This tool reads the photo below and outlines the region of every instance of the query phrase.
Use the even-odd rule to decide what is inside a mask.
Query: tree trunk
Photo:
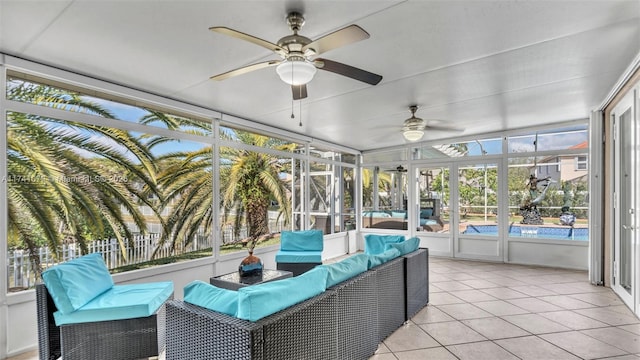
[[[245,207],[246,209],[246,216],[248,229],[249,243],[249,251],[253,251],[256,242],[261,235],[269,234],[268,221],[268,201],[254,199],[254,201],[248,201]]]

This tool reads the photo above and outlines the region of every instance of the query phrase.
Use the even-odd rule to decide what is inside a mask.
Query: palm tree
[[[144,188],[155,190],[153,175],[155,168],[153,157],[142,143],[125,131],[107,127],[72,122],[10,111],[7,116],[7,165],[9,185],[8,190],[8,232],[12,238],[12,242],[25,244],[31,255],[31,260],[38,273],[40,269],[37,248],[43,241],[55,250],[65,238],[79,243],[82,253],[87,253],[87,244],[90,240],[112,235],[118,239],[123,257],[125,243],[134,239],[124,215],[130,215],[137,227],[144,232],[146,228],[145,219],[138,206],[148,202],[142,194],[139,184],[144,184]],[[8,99],[109,118],[115,118],[111,112],[73,92],[42,85],[11,79],[8,88]]]
[[[248,251],[252,253],[257,241],[261,236],[269,233],[268,218],[268,208],[273,200],[280,205],[280,214],[285,218],[285,223],[289,222],[291,211],[286,183],[281,179],[281,175],[288,166],[289,162],[264,152],[233,148],[225,148],[221,153],[225,161],[221,166],[221,172],[226,172],[226,184],[223,195],[223,208],[228,209],[235,208],[236,220],[243,213],[248,230]],[[273,147],[281,149],[291,149],[296,144],[278,143],[278,140],[256,134],[244,132],[235,132],[238,139],[247,144],[263,147],[269,144]]]
[[[390,173],[385,171],[380,172],[378,168],[371,169],[367,168],[362,168],[361,173],[362,178],[363,194],[363,207],[373,207],[374,191],[380,192],[384,192],[389,193],[391,189],[392,185],[392,177]],[[373,184],[374,175],[377,172],[378,179],[378,184]]]
[[[169,241],[172,252],[180,247],[185,249],[195,238],[200,233],[211,234],[213,219],[213,198],[212,194],[213,186],[212,178],[213,154],[211,146],[206,146],[196,151],[178,152],[173,152],[158,158],[159,167],[162,169],[158,175],[158,184],[160,191],[161,202],[156,211],[158,213],[168,206],[172,209],[166,218],[161,218],[163,230],[156,252]]]
[[[163,230],[158,249],[168,243],[172,250],[181,247],[187,247],[199,233],[212,234],[214,208],[212,192],[213,186],[213,148],[208,145],[196,150],[168,153],[157,158],[159,171],[158,180],[161,201],[156,210],[158,214],[164,207],[170,207],[170,214],[162,220]],[[248,250],[252,251],[259,237],[269,233],[267,212],[272,200],[280,205],[281,216],[287,221],[290,217],[290,205],[286,184],[280,177],[281,173],[286,171],[289,164],[270,154],[227,147],[221,148],[220,187],[223,193],[222,206],[225,221],[233,215],[234,228],[237,235],[242,225],[246,224],[248,228]],[[159,122],[170,128],[177,128],[187,125],[194,134],[207,135],[211,125],[192,120],[185,124],[184,119],[160,113],[152,113],[142,120],[146,123]],[[290,150],[293,144],[281,143],[276,139],[240,131],[222,133],[221,138],[228,140],[238,140],[242,143],[263,147],[268,145],[273,148]],[[171,140],[164,137],[154,137],[147,142],[151,149],[158,144]]]
[[[212,195],[213,185],[213,148],[209,145],[205,145],[196,150],[184,151],[173,151],[156,157],[158,190],[156,194],[160,201],[152,207],[161,223],[163,230],[158,244],[154,250],[152,257],[156,256],[159,250],[167,244],[172,252],[185,249],[195,240],[196,236],[203,234],[211,234],[213,221],[213,199]],[[154,123],[172,130],[176,130],[200,136],[211,136],[212,124],[208,122],[169,114],[151,109],[145,109],[148,113],[140,119],[139,123],[149,125]],[[159,146],[176,140],[169,137],[156,135],[141,135],[150,151]],[[168,208],[171,212],[166,216],[162,216],[163,211]]]

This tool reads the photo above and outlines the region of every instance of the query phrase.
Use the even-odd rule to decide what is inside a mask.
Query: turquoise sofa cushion
[[[280,249],[286,251],[322,251],[324,243],[323,238],[323,232],[320,230],[307,230],[303,231],[281,231],[281,245]]]
[[[407,217],[407,211],[405,210],[392,210],[391,213],[391,217],[394,218],[399,218],[406,219]]]
[[[414,237],[400,243],[390,243],[386,245],[386,250],[388,250],[394,248],[400,251],[400,255],[404,255],[414,251],[418,249],[420,241],[417,237]]]
[[[57,325],[73,324],[91,322],[118,320],[152,316],[156,312],[164,302],[172,296],[173,292],[173,282],[152,282],[154,283],[132,284],[116,285],[98,296],[77,310],[73,312],[65,314],[59,311],[54,312],[54,319]]]
[[[322,255],[321,251],[283,251],[281,250],[276,253],[275,259],[277,263],[322,263]]]
[[[205,282],[198,280],[188,283],[184,288],[184,301],[196,305],[218,312],[233,316],[237,316],[238,308],[238,295],[237,291],[220,288]]]
[[[389,261],[400,256],[401,255],[400,251],[396,248],[393,247],[379,254],[372,254],[368,255],[368,270],[373,268]]]
[[[86,304],[99,295],[112,288],[114,284],[109,272],[100,253],[92,253],[54,266],[44,271],[42,275],[44,283],[54,302],[59,312],[63,314],[68,314],[79,309]]]
[[[327,273],[327,269],[320,267],[316,267],[296,277],[273,281],[251,286],[243,287],[238,290],[238,318],[255,322],[263,318],[320,294],[326,290]]]
[[[326,287],[329,288],[351,278],[368,270],[368,261],[367,257],[362,257],[358,255],[365,255],[363,254],[358,254],[353,256],[332,264],[321,265],[321,267],[326,267],[328,274]]]
[[[385,246],[390,243],[397,243],[405,241],[405,235],[385,235],[371,234],[367,234],[364,239],[365,241],[365,254],[379,254],[385,251]]]
[[[351,256],[340,261],[347,262],[351,262],[366,263],[368,260],[368,255],[363,253],[359,253]]]

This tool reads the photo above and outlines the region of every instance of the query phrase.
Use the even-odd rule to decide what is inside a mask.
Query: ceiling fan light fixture
[[[403,131],[403,135],[406,140],[412,142],[418,141],[419,140],[423,137],[424,133],[424,131],[423,130],[413,129],[407,129]]]
[[[290,60],[283,62],[276,67],[276,71],[282,80],[287,84],[297,86],[306,84],[312,80],[317,70],[314,65],[306,61],[295,60],[293,61]]]

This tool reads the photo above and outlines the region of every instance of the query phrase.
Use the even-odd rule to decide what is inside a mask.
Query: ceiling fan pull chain
[[[302,113],[301,112],[302,110],[301,106],[302,100],[303,99],[299,100],[299,127],[302,127],[302,120],[301,122],[302,117]]]
[[[292,108],[291,119],[294,119],[295,118],[294,111],[294,101],[292,98]]]

